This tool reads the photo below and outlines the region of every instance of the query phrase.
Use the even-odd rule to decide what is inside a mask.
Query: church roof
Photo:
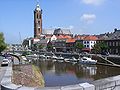
[[[60,34],[69,34],[70,35],[71,34],[70,29],[65,29],[57,28],[59,29],[55,29],[54,32],[55,35]]]
[[[60,28],[56,29],[43,29],[42,34],[46,35],[49,34],[49,35],[51,34],[54,35],[52,34],[57,35],[59,34],[59,35],[63,34],[67,35],[71,35],[70,29],[63,29]]]
[[[57,34],[63,34],[63,31],[59,28],[57,29],[55,29],[54,32],[55,36]]]
[[[49,34],[49,35],[53,34],[54,30],[55,29],[43,29],[42,34],[46,35]]]

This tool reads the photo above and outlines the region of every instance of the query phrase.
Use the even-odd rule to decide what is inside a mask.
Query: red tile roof
[[[69,39],[68,40],[67,38],[66,43],[73,43],[77,40],[73,38]]]
[[[87,36],[83,39],[86,40],[91,40],[95,41],[99,39],[95,36]]]
[[[63,37],[67,39],[68,38],[69,39],[73,37],[66,35]]]
[[[58,35],[60,36],[56,36],[58,40],[59,39],[64,39],[64,36],[62,35]]]
[[[85,40],[83,39],[87,36],[78,35],[74,37],[76,38],[75,39]]]
[[[73,38],[71,36],[67,35],[58,35],[60,36],[55,36],[59,39],[68,39]]]

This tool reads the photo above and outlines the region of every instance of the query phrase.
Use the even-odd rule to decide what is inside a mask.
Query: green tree
[[[38,44],[38,49],[43,49],[44,47],[41,43],[39,46]]]
[[[84,45],[82,43],[78,42],[77,41],[75,45],[76,51],[82,52],[81,51],[84,47]]]
[[[97,43],[93,46],[93,50],[95,51],[92,52],[96,53],[96,54],[101,52],[101,48],[99,43]]]
[[[3,33],[0,33],[0,54],[5,48],[6,50],[7,45],[5,44],[4,37]]]
[[[52,43],[50,41],[47,45],[47,49],[48,51],[52,51],[53,49]]]
[[[105,44],[107,43],[102,42],[100,43],[96,43],[93,48],[93,49],[95,53],[99,53],[107,51],[108,48],[109,50],[109,47]]]
[[[106,51],[108,48],[109,50],[109,48],[106,43],[103,42],[101,43],[100,44],[101,49]]]

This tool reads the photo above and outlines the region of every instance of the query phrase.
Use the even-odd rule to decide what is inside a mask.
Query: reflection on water
[[[82,65],[67,63],[63,62],[63,63],[58,62],[46,61],[41,61],[37,60],[39,61],[34,62],[40,69],[44,77],[46,87],[47,86],[61,86],[74,84],[86,82],[91,82],[95,80],[108,77],[113,76],[120,74],[120,68],[111,67],[99,65]]]

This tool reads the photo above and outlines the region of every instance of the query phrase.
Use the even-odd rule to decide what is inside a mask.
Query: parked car
[[[3,59],[1,63],[1,66],[8,66],[9,62],[9,59]]]

